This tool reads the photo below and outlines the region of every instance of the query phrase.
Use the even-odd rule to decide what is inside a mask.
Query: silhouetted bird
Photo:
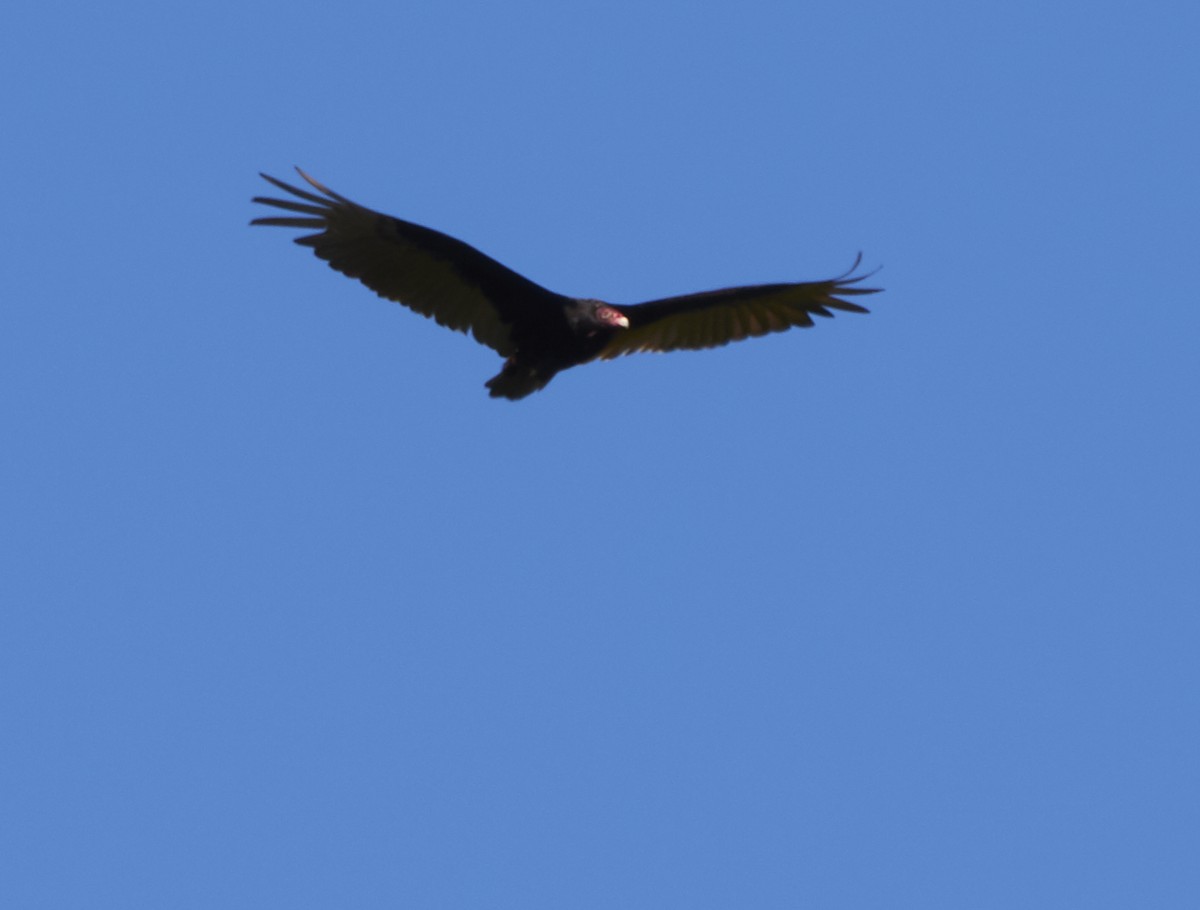
[[[263,174],[263,178],[296,199],[255,197],[254,201],[296,214],[256,218],[252,224],[312,229],[317,232],[295,239],[343,274],[357,279],[381,296],[403,304],[449,328],[468,333],[507,359],[500,373],[486,383],[492,397],[520,399],[544,387],[559,371],[596,359],[637,352],[711,348],[753,336],[813,325],[812,315],[831,317],[830,309],[866,313],[866,308],[840,298],[874,293],[878,290],[856,286],[867,275],[852,277],[862,254],[847,273],[830,280],[735,287],[627,305],[564,296],[543,288],[463,242],[438,231],[367,209],[333,192],[297,169],[319,195]]]

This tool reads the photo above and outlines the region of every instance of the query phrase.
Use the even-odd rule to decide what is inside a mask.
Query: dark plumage
[[[445,326],[469,333],[507,359],[501,372],[486,383],[491,396],[520,399],[544,387],[557,372],[598,358],[607,359],[633,352],[709,348],[753,336],[813,325],[812,315],[832,317],[831,309],[867,313],[864,307],[840,298],[877,292],[857,285],[865,276],[851,277],[860,259],[843,276],[823,281],[738,287],[662,299],[629,306],[563,296],[539,286],[463,242],[442,233],[359,206],[298,171],[321,196],[263,174],[263,178],[296,199],[256,197],[253,201],[295,214],[256,218],[250,223],[309,229],[316,231],[296,239],[337,270],[360,281],[381,296],[399,302]]]

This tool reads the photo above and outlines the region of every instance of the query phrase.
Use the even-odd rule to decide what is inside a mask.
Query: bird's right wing
[[[311,248],[334,269],[361,282],[381,296],[403,304],[445,326],[468,334],[507,357],[516,352],[511,330],[513,323],[559,305],[566,300],[529,280],[463,242],[438,231],[375,212],[338,195],[297,169],[319,195],[263,174],[264,179],[296,199],[257,197],[252,201],[296,214],[256,218],[252,224],[314,229],[318,232],[299,237],[294,242]]]
[[[866,313],[867,308],[841,298],[875,293],[879,290],[856,286],[868,275],[852,276],[859,263],[859,259],[843,276],[823,281],[735,287],[617,307],[629,321],[628,329],[616,333],[598,356],[605,359],[636,352],[710,348],[751,337],[813,325],[813,316],[832,317],[832,310]]]

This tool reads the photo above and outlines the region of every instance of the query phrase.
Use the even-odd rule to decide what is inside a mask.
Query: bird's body
[[[297,199],[256,197],[254,201],[296,214],[258,218],[251,223],[313,229],[318,232],[295,239],[337,270],[360,281],[380,295],[403,304],[445,326],[468,333],[506,358],[502,371],[487,383],[491,396],[518,399],[544,387],[559,371],[599,358],[607,359],[626,353],[714,347],[739,339],[812,324],[812,315],[831,316],[830,309],[867,313],[866,309],[838,297],[876,292],[855,285],[863,278],[846,275],[825,281],[730,288],[631,305],[615,305],[596,300],[567,297],[545,289],[463,242],[435,230],[365,209],[326,188],[301,171],[301,175],[321,196],[262,174],[265,179]]]

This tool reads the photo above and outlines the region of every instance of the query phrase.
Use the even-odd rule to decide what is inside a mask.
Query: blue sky
[[[1195,907],[1199,899],[1200,314],[1192,277],[1200,235],[1198,10],[1194,4],[609,3],[19,4],[0,38],[5,188],[0,475],[0,906],[19,908],[828,908]],[[869,314],[711,352],[634,357],[572,370],[523,403],[487,399],[496,355],[336,276],[278,230],[248,229],[260,169],[283,177],[296,164],[356,201],[458,235],[551,289],[624,302],[735,284],[831,277],[862,251],[882,288]]]

